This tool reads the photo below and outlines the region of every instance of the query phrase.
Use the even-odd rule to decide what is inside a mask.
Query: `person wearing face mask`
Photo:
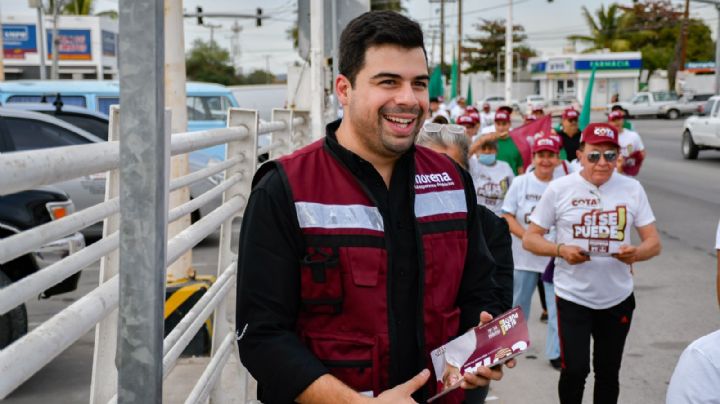
[[[501,210],[506,193],[512,183],[514,176],[512,169],[506,162],[497,160],[497,141],[488,141],[483,143],[477,154],[472,155],[469,159],[469,171],[473,179],[474,186],[476,190],[478,204],[482,205],[486,207],[497,215],[501,215]]]
[[[529,217],[540,199],[543,193],[553,179],[555,167],[560,164],[559,152],[561,147],[554,137],[545,136],[535,138],[532,149],[532,157],[534,170],[523,175],[516,177],[506,195],[502,208],[502,215],[507,221],[513,237],[513,259],[515,264],[513,288],[513,306],[520,306],[523,311],[525,318],[529,318],[533,293],[548,262],[547,258],[533,254],[522,247],[522,239],[530,223]],[[546,350],[546,357],[554,368],[559,369],[560,365],[560,356],[554,306],[551,301],[554,297],[552,288],[545,287],[545,294],[548,298],[548,328]],[[544,235],[547,240],[554,241],[554,230]]]
[[[633,263],[648,260],[660,253],[661,243],[655,224],[655,218],[642,185],[635,179],[616,173],[616,161],[620,152],[619,134],[614,127],[604,123],[595,123],[587,126],[582,132],[578,155],[582,169],[550,183],[529,218],[530,224],[523,237],[523,247],[535,255],[555,257],[554,281],[562,363],[558,388],[560,404],[581,404],[585,382],[590,370],[590,341],[593,340],[594,403],[617,404],[619,392],[619,373],[625,341],[630,327],[635,306],[632,270]],[[556,242],[548,240],[543,236],[555,226]],[[631,237],[633,227],[637,231],[641,243],[635,244]]]
[[[492,129],[488,128],[484,129],[478,137],[474,141],[469,152],[471,156],[477,153],[483,146],[486,142],[493,141],[497,142],[497,159],[508,163],[512,169],[514,175],[523,174],[524,168],[522,156],[514,140],[510,137],[511,123],[511,116],[502,106],[495,114],[495,123]]]

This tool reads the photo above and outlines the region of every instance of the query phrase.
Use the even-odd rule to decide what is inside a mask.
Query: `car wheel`
[[[699,147],[695,144],[689,131],[686,130],[683,134],[682,143],[682,154],[685,159],[693,160],[697,158],[699,151]]]
[[[678,110],[672,109],[668,111],[666,115],[668,119],[674,120],[679,118],[680,116],[680,114]]]
[[[27,333],[27,313],[25,305],[23,304],[18,306],[7,313],[0,315],[0,349],[4,348]],[[12,283],[5,273],[0,270],[0,289],[4,288]]]

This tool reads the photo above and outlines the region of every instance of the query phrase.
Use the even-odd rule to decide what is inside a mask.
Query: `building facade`
[[[109,18],[93,16],[59,16],[58,25],[60,43],[58,47],[58,70],[60,79],[118,79],[117,63],[118,51],[118,22]],[[48,79],[52,65],[53,23],[51,16],[45,16],[43,23],[44,32],[40,32],[37,18],[30,15],[4,16],[2,22],[4,64],[6,80],[23,79],[40,79],[41,57],[44,58]],[[41,40],[42,44],[45,55],[41,55]]]
[[[584,54],[571,54],[548,57],[538,57],[530,59],[531,77],[534,83],[536,94],[542,95],[549,100],[557,97],[570,96],[576,97],[580,102],[584,102],[585,94],[593,68],[597,69],[592,94],[592,105],[597,107],[604,106],[609,103],[616,97],[620,100],[629,99],[638,91],[642,61],[641,52],[616,52],[614,53]]]

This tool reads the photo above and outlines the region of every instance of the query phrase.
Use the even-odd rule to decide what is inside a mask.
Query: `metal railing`
[[[37,296],[50,287],[100,260],[99,283],[97,287],[4,349],[0,351],[0,401],[94,327],[96,327],[90,401],[94,403],[114,402],[117,398],[117,371],[116,367],[119,291],[119,230],[121,225],[118,171],[121,167],[119,147],[119,108],[111,108],[109,141],[105,143],[21,152],[0,155],[0,196],[40,186],[107,171],[104,202],[62,218],[0,240],[0,264],[29,253],[48,243],[103,220],[104,224],[102,239],[0,290],[0,315],[5,313]],[[217,145],[226,145],[226,160],[168,182],[170,192],[223,172],[224,179],[213,188],[189,201],[166,212],[168,224],[189,214],[222,195],[223,204],[167,242],[166,267],[219,228],[217,279],[163,341],[163,378],[168,376],[185,348],[209,317],[214,319],[211,358],[185,403],[201,403],[210,397],[214,402],[224,402],[223,391],[215,387],[223,372],[231,362],[241,367],[234,335],[235,292],[237,255],[232,252],[233,221],[241,217],[247,201],[259,154],[268,153],[273,159],[310,142],[309,113],[276,109],[271,122],[259,122],[256,111],[233,108],[229,110],[227,128],[171,135],[170,155],[177,155]],[[271,133],[272,140],[269,145],[257,150],[257,135]],[[240,367],[240,374],[248,380],[247,372]],[[253,397],[239,398],[243,403]]]

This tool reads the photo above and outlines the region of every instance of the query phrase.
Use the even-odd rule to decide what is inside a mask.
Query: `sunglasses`
[[[602,155],[606,162],[611,163],[615,162],[618,157],[617,151],[612,150],[608,150],[604,152],[594,151],[586,153],[586,157],[589,162],[594,164],[600,161]]]

